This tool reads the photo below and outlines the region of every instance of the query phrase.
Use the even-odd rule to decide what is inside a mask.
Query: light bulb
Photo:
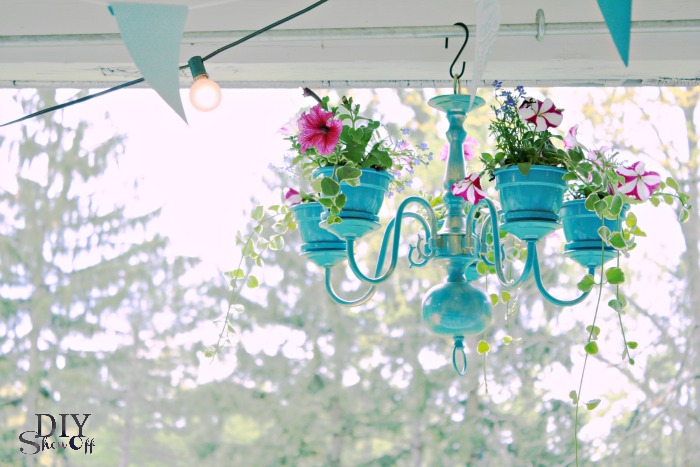
[[[198,110],[206,112],[214,109],[219,105],[221,98],[221,91],[220,86],[216,82],[209,79],[201,57],[199,56],[194,56],[188,62],[190,70],[194,80],[189,93],[191,104]]]
[[[190,89],[189,97],[192,104],[196,109],[205,112],[211,111],[217,107],[221,100],[221,88],[215,81],[208,79],[207,75],[199,75],[195,80]]]

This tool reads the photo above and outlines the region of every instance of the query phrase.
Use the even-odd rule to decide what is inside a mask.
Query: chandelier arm
[[[545,299],[557,306],[563,307],[576,305],[584,300],[590,293],[590,291],[584,292],[577,298],[570,300],[562,300],[554,297],[546,291],[543,285],[540,272],[539,263],[537,256],[536,245],[536,241],[528,241],[528,257],[530,257],[530,252],[532,249],[532,255],[535,259],[534,264],[534,269],[533,273],[538,290]],[[588,267],[588,273],[594,275],[595,271],[595,267]]]
[[[488,221],[487,219],[483,224],[480,233],[480,245],[487,245],[488,243],[487,239],[488,231],[487,227]],[[495,262],[490,261],[488,258],[488,252],[486,249],[482,248],[479,254],[480,259],[489,267],[495,267]],[[503,251],[501,248],[501,254]]]
[[[435,254],[435,248],[431,248],[429,244],[430,234],[430,228],[427,221],[421,216],[412,212],[406,212],[404,216],[417,220],[421,225],[426,233],[426,239],[424,244],[422,237],[419,234],[415,247],[413,244],[409,244],[409,248],[408,259],[410,264],[409,267],[424,267]],[[416,252],[418,261],[413,261],[414,252]]]
[[[431,246],[433,233],[437,231],[437,219],[433,210],[429,203],[420,197],[413,196],[406,199],[399,205],[396,216],[389,224],[385,232],[380,250],[374,277],[369,277],[360,270],[355,258],[354,236],[346,239],[348,261],[351,270],[356,277],[363,282],[374,285],[384,282],[393,274],[397,263],[402,220],[405,218],[418,219],[425,231],[428,252],[423,256],[428,259],[434,257],[435,249]],[[413,212],[404,212],[410,204],[418,204],[427,210],[429,219],[427,221],[418,214]],[[390,265],[385,273],[380,275],[388,252],[390,238],[392,238],[391,255]],[[416,263],[422,266],[422,263]]]
[[[525,282],[529,277],[533,269],[533,265],[536,265],[536,249],[528,249],[527,255],[524,268],[521,274],[517,279],[510,281],[506,278],[503,269],[503,263],[501,247],[497,214],[494,203],[488,199],[483,199],[470,210],[467,217],[467,228],[468,238],[471,238],[471,230],[475,213],[480,205],[485,204],[488,208],[491,221],[492,235],[493,239],[494,261],[493,263],[499,283],[506,288],[514,288]],[[481,249],[487,244],[483,243]],[[535,242],[528,242],[528,244]]]
[[[372,298],[376,291],[376,286],[370,286],[366,293],[361,297],[357,299],[353,300],[346,300],[339,297],[335,292],[332,286],[331,279],[331,268],[326,266],[325,271],[325,283],[327,292],[331,299],[338,304],[349,307],[358,306],[363,304],[367,302]]]

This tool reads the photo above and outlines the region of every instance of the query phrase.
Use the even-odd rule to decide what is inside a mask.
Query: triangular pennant
[[[596,0],[599,6],[616,47],[625,65],[628,66],[630,41],[631,23],[632,0]]]
[[[180,95],[179,76],[179,59],[180,45],[188,10],[186,5],[173,5],[130,3],[112,3],[108,8],[116,18],[122,39],[136,65],[146,81],[185,122],[187,122]]]

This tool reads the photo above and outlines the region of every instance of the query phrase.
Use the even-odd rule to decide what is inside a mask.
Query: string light
[[[198,56],[193,56],[188,63],[194,81],[190,89],[189,97],[192,104],[196,109],[205,112],[213,110],[218,106],[221,100],[221,89],[219,84],[209,78],[203,63],[202,57]]]
[[[1,125],[0,128],[14,124],[28,119],[87,101],[106,94],[144,82],[144,78],[141,77],[136,79],[93,94],[37,111]],[[288,21],[306,13],[327,2],[329,0],[320,0],[315,3],[284,18],[268,25],[242,38],[224,46],[201,58],[202,62],[206,61],[222,52],[238,45]],[[179,70],[187,69],[189,65],[179,66]]]

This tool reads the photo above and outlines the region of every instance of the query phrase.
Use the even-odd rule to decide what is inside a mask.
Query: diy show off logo
[[[88,418],[91,414],[57,414],[60,418],[60,435],[58,435],[57,426],[57,420],[52,414],[36,414],[37,420],[36,430],[31,430],[25,431],[19,434],[19,440],[24,446],[19,449],[22,454],[29,455],[34,455],[44,451],[53,450],[65,450],[82,451],[86,454],[92,454],[95,443],[94,438],[88,438],[82,433]],[[69,425],[74,425],[77,427],[77,434],[72,434],[76,431],[70,429]],[[79,415],[83,416],[82,421],[79,420]],[[42,417],[46,423],[42,425]],[[49,424],[50,421],[50,430],[46,429]]]

